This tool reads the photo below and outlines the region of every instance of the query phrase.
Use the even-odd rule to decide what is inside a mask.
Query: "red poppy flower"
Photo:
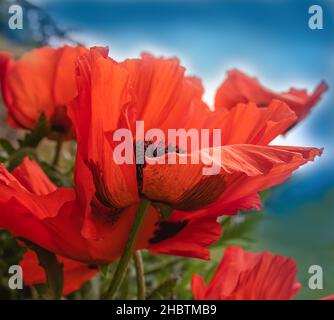
[[[202,277],[196,274],[192,276],[191,288],[195,299],[198,300],[290,300],[298,293],[301,288],[301,284],[296,280],[297,270],[297,266],[294,260],[290,258],[268,252],[258,253],[254,253],[244,250],[239,247],[229,247],[225,249],[222,260],[208,286],[206,285]],[[321,299],[322,300],[334,300],[334,294]]]
[[[230,109],[241,103],[254,102],[260,107],[268,107],[272,99],[277,99],[288,104],[291,109],[296,113],[297,117],[296,122],[298,122],[305,118],[312,108],[320,99],[322,95],[328,88],[327,84],[323,82],[319,84],[312,94],[308,94],[306,90],[300,90],[292,88],[287,92],[276,93],[261,85],[256,78],[253,78],[237,70],[232,70],[228,72],[228,77],[219,88],[216,94],[215,103],[215,108],[225,108]]]
[[[77,91],[75,83],[75,61],[79,55],[88,51],[85,48],[64,46],[63,48],[56,49],[49,47],[45,47],[33,50],[25,54],[18,60],[13,60],[12,55],[6,52],[0,52],[0,78],[2,94],[4,102],[8,110],[8,120],[11,125],[19,128],[30,129],[34,127],[43,112],[49,121],[52,130],[63,134],[67,134],[71,128],[71,124],[66,114],[66,106],[75,96]]]
[[[239,247],[229,247],[226,248],[221,262],[208,286],[206,286],[204,280],[198,275],[193,275],[191,286],[195,299],[238,300],[286,300],[290,299],[296,295],[301,287],[300,283],[296,281],[297,266],[293,259],[279,255],[275,255],[269,252],[259,253],[253,253],[246,251]]]
[[[269,142],[291,125],[297,117],[284,102],[273,101],[267,109],[259,108],[254,104],[241,105],[229,111],[223,110],[212,111],[200,100],[203,90],[198,79],[186,77],[177,59],[155,58],[147,54],[140,58],[118,63],[108,57],[105,49],[92,48],[89,53],[79,57],[77,73],[78,96],[69,107],[69,115],[75,128],[78,144],[75,171],[75,189],[55,188],[35,163],[27,160],[11,174],[0,166],[0,227],[9,229],[14,235],[28,239],[60,256],[94,265],[110,262],[120,257],[127,241],[141,196],[150,199],[152,203],[137,239],[136,249],[147,248],[156,253],[183,255],[208,259],[210,254],[206,247],[220,236],[220,226],[216,221],[217,216],[225,214],[235,214],[238,209],[260,208],[261,204],[257,192],[282,182],[297,168],[321,154],[321,150],[312,148],[268,146]],[[211,148],[192,151],[218,164],[220,171],[217,175],[203,176],[204,163],[170,164],[156,164],[156,158],[169,156],[171,152],[145,159],[145,164],[119,164],[114,161],[113,155],[116,145],[111,138],[117,128],[128,128],[133,131],[136,120],[144,120],[145,129],[158,128],[165,132],[170,128],[222,129],[222,143],[217,148],[222,152],[218,158]],[[194,154],[180,152],[178,148],[183,149],[186,145],[173,146],[178,160],[190,157]],[[162,217],[162,208],[166,205],[173,209],[171,217]],[[134,141],[146,145],[150,141]]]
[[[140,59],[131,59],[118,63],[107,56],[107,50],[102,48],[92,48],[89,54],[80,56],[78,66],[78,96],[69,106],[69,114],[75,126],[78,143],[77,166],[86,170],[88,174],[82,175],[83,170],[77,171],[75,179],[79,194],[84,194],[86,199],[92,199],[94,204],[101,210],[101,204],[109,209],[109,216],[115,216],[120,210],[136,203],[144,196],[152,201],[153,205],[161,203],[167,204],[174,209],[172,217],[168,222],[157,217],[161,226],[167,226],[169,222],[177,223],[180,233],[182,229],[180,223],[191,218],[235,213],[237,209],[260,208],[261,204],[256,192],[282,182],[301,165],[321,154],[321,150],[310,148],[267,146],[270,141],[283,132],[295,121],[296,116],[285,103],[275,100],[265,109],[259,108],[254,104],[240,105],[230,111],[220,109],[213,112],[201,101],[203,90],[199,80],[185,76],[185,71],[176,59],[155,58],[145,53]],[[193,150],[194,152],[211,160],[220,166],[219,175],[207,176],[203,175],[203,163],[191,164],[192,153],[181,153],[176,150],[187,148],[187,144],[174,146],[177,160],[175,164],[161,164],[156,160],[170,156],[169,151],[151,158],[146,157],[144,165],[128,164],[117,165],[113,156],[116,145],[112,139],[113,132],[120,128],[128,128],[135,137],[135,120],[143,120],[146,130],[158,128],[165,133],[171,128],[222,129],[222,140],[219,159],[212,156],[213,148]],[[86,236],[93,237],[97,235],[94,223],[95,216],[88,212],[85,228]],[[89,175],[94,182],[87,185]],[[188,160],[186,164],[180,163],[181,158]],[[142,141],[133,141],[136,145]],[[131,140],[130,150],[133,144]]]
[[[93,266],[58,256],[57,258],[59,262],[63,264],[64,280],[63,295],[67,295],[79,289],[84,283],[88,281],[95,276],[98,271],[98,267]],[[46,275],[44,269],[40,267],[39,262],[37,256],[34,251],[30,250],[24,255],[22,262],[20,262],[23,272],[23,278],[25,285],[32,286],[46,283]]]

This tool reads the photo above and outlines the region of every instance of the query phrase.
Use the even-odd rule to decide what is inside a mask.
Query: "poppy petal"
[[[208,286],[205,289],[205,284],[198,285],[198,275],[193,280],[195,285],[192,288],[195,298],[199,297],[203,299],[234,300],[285,300],[290,299],[296,295],[302,286],[296,280],[297,267],[295,261],[289,258],[267,252],[261,253],[253,253],[246,251],[239,247],[228,247],[225,250],[222,260]]]
[[[78,142],[78,153],[81,157],[83,162],[88,166],[92,173],[97,192],[104,190],[109,196],[108,202],[118,208],[125,207],[134,203],[138,200],[136,177],[136,168],[134,164],[118,166],[113,157],[113,151],[105,134],[117,128],[118,122],[121,115],[122,106],[126,106],[131,101],[131,97],[125,89],[128,81],[128,75],[126,69],[118,64],[113,60],[107,57],[107,50],[104,48],[92,48],[89,53],[80,57],[78,61],[77,78],[79,94],[76,100],[71,103],[69,109],[69,115],[75,125]],[[84,185],[86,181],[80,182],[81,177],[80,173],[75,176],[76,184]],[[106,196],[100,194],[101,198]]]
[[[53,129],[62,131],[71,129],[71,124],[66,114],[65,107],[77,94],[77,90],[75,84],[75,60],[81,54],[87,51],[84,47],[64,47],[57,49],[49,47],[44,47],[32,50],[26,53],[17,61],[13,60],[9,54],[4,52],[0,53],[0,74],[1,86],[5,104],[8,109],[8,114],[9,122],[15,126],[29,129],[33,128],[40,117],[41,113],[45,114]]]
[[[231,144],[249,144],[266,145],[279,135],[284,133],[296,120],[296,114],[291,110],[287,104],[278,100],[274,100],[269,103],[267,108],[259,108],[255,103],[239,104],[228,113],[221,125],[222,135],[222,145]]]
[[[81,229],[83,218],[82,211],[76,205],[76,198],[75,191],[71,189],[60,188],[47,194],[36,194],[32,191],[44,192],[51,183],[41,172],[36,163],[27,160],[13,172],[17,175],[18,179],[9,173],[1,164],[0,169],[0,227],[8,230],[17,237],[25,238],[48,250],[62,255],[76,257],[80,260],[89,260],[90,258],[87,252],[86,244],[81,236]],[[36,171],[35,181],[32,183],[27,183],[26,176],[33,176]],[[62,213],[67,207],[69,212]],[[21,178],[23,185],[17,180]]]
[[[210,217],[203,217],[186,220],[179,220],[180,218],[171,216],[173,217],[169,220],[162,223],[156,231],[155,236],[150,240],[151,244],[148,249],[154,253],[165,254],[198,258],[208,260],[210,259],[210,251],[207,247],[216,241],[221,236],[221,226],[217,221],[217,217],[212,216]]]
[[[311,109],[320,99],[322,95],[328,88],[327,84],[323,82],[314,90],[312,94],[308,94],[306,90],[291,89],[287,92],[280,93],[276,93],[266,88],[260,84],[256,78],[253,78],[237,70],[232,70],[228,72],[228,77],[218,89],[215,98],[215,108],[225,108],[230,109],[236,106],[237,104],[242,103],[254,102],[260,107],[267,107],[272,99],[277,99],[287,103],[292,110],[296,113],[299,121],[301,121],[309,113]]]
[[[67,295],[81,288],[82,285],[94,277],[98,271],[98,267],[92,267],[86,264],[69,259],[57,256],[58,261],[63,264],[64,279],[64,283],[63,294]],[[46,277],[44,269],[40,265],[37,256],[34,251],[28,250],[23,257],[20,263],[21,268],[22,266],[24,283],[29,286],[33,286],[38,284],[42,284],[46,283]]]
[[[162,159],[147,159],[147,164],[143,170],[143,194],[152,199],[169,203],[177,209],[187,199],[196,206],[186,208],[186,210],[195,210],[208,205],[216,206],[218,202],[220,206],[224,206],[228,203],[232,204],[241,199],[252,197],[258,192],[271,186],[282,182],[290,176],[292,172],[307,162],[313,160],[317,155],[321,155],[322,150],[311,148],[259,146],[255,145],[239,145],[231,145],[200,151],[197,156],[205,160],[198,164],[191,164],[192,155],[176,154],[177,159],[176,164],[162,164],[158,162]],[[216,175],[203,175],[203,170],[206,166],[205,163],[215,164],[219,169]]]
[[[36,162],[31,160],[26,157],[23,161],[21,165],[16,168],[12,173],[12,174],[21,184],[23,186],[30,192],[39,195],[45,195],[54,192],[57,188],[49,179]]]
[[[210,209],[214,211],[221,210],[223,211],[229,208],[230,206],[235,207],[235,202],[246,197],[251,196],[260,191],[264,190],[281,183],[291,176],[291,174],[301,166],[305,164],[309,161],[313,161],[316,156],[322,155],[322,149],[310,148],[275,146],[255,146],[239,145],[236,149],[242,153],[246,160],[249,155],[253,159],[250,160],[261,173],[257,175],[234,174],[225,177],[227,186],[228,186],[217,201],[210,206]],[[256,166],[253,161],[257,162]],[[254,149],[249,153],[250,149]]]
[[[206,285],[203,278],[200,276],[196,274],[195,273],[192,277],[191,284],[191,288],[194,295],[194,300],[203,300],[205,296],[206,286]]]
[[[139,59],[131,59],[125,60],[122,64],[129,71],[129,80],[133,87],[133,92],[136,98],[137,118],[145,121],[145,128],[148,130],[152,128],[159,128],[164,131],[169,128],[177,126],[176,128],[184,128],[192,109],[191,105],[194,99],[200,100],[202,89],[198,81],[193,78],[187,78],[185,75],[185,69],[180,64],[178,59],[174,58],[168,59],[158,58],[146,53]]]

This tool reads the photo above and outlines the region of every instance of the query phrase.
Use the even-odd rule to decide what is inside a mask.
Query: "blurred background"
[[[0,0],[0,50],[13,50],[19,55],[27,49],[45,44],[58,45],[62,43],[109,46],[111,56],[117,60],[130,57],[137,57],[143,50],[166,56],[178,56],[188,72],[202,78],[206,89],[205,100],[212,103],[216,88],[224,78],[227,70],[237,68],[259,78],[262,83],[274,90],[286,90],[291,86],[312,90],[322,80],[326,81],[330,88],[308,118],[275,143],[288,145],[325,147],[324,155],[314,163],[307,165],[283,185],[272,190],[266,202],[265,213],[248,222],[247,228],[237,230],[243,239],[241,244],[253,250],[268,250],[293,257],[297,262],[299,269],[298,279],[303,283],[303,289],[297,298],[316,299],[334,292],[334,93],[334,1],[316,1],[324,10],[323,30],[312,30],[308,28],[309,8],[315,2],[304,0],[255,0],[251,1],[241,0],[160,0],[71,0],[48,0],[12,1]],[[24,30],[9,30],[8,25],[8,6],[13,3],[20,4],[24,10]],[[308,268],[314,264],[322,266],[324,273],[324,290],[312,290],[308,288]],[[188,281],[193,270],[202,274],[208,268],[201,262],[192,259],[184,281]],[[0,135],[11,138],[14,134],[5,123],[5,109],[1,106]],[[213,262],[221,259],[221,250],[217,247],[213,251]],[[226,243],[240,243],[241,239],[235,242],[233,237],[228,233]]]

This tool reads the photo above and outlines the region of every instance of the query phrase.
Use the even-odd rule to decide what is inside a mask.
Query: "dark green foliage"
[[[42,113],[34,128],[29,132],[28,132],[22,140],[19,140],[19,144],[20,148],[30,147],[32,148],[36,148],[43,138],[47,136],[50,132],[50,127],[47,119],[44,113]]]

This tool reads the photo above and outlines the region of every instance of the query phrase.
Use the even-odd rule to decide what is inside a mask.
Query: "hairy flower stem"
[[[142,199],[139,204],[134,222],[131,230],[123,253],[119,261],[118,265],[111,282],[108,290],[106,294],[106,299],[113,299],[120,286],[121,285],[127,270],[133,251],[136,241],[137,236],[140,230],[147,212],[150,206],[150,201],[147,199]]]
[[[53,166],[57,166],[59,162],[61,153],[62,146],[63,142],[62,138],[59,138],[56,142],[56,146],[53,160],[52,164]]]
[[[145,300],[146,294],[145,280],[144,271],[144,267],[141,253],[138,249],[133,255],[133,258],[135,266],[136,271],[137,283],[137,299],[140,300]]]

